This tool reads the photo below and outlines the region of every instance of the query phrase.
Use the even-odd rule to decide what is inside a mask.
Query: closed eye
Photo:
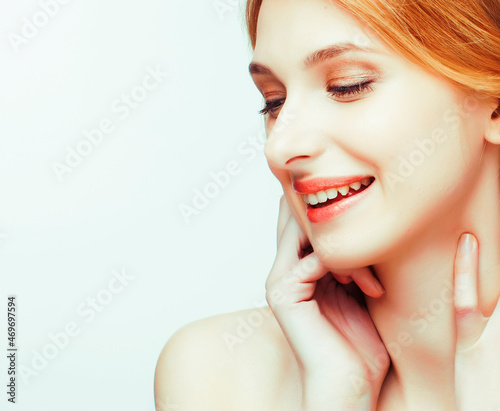
[[[285,100],[283,99],[276,99],[272,100],[269,100],[265,102],[265,107],[259,111],[259,114],[265,115],[270,114],[271,117],[276,118],[277,118],[278,115],[282,105],[284,104]]]
[[[354,101],[349,98],[356,97],[364,92],[368,92],[373,90],[372,84],[375,80],[372,79],[364,81],[349,85],[345,85],[329,86],[327,90],[333,98],[344,99],[348,98],[348,100],[343,102]]]

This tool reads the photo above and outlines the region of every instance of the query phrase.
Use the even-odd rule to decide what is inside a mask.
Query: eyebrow
[[[335,58],[347,52],[352,51],[375,52],[375,50],[367,47],[363,47],[350,43],[339,43],[314,52],[307,57],[303,62],[304,69],[309,69],[327,60]],[[258,74],[262,74],[273,75],[272,70],[266,66],[252,61],[249,66],[249,72],[251,75]]]

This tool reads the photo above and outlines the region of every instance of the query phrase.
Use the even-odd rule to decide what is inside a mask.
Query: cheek
[[[453,166],[463,162],[466,151],[462,145],[463,134],[460,109],[453,93],[439,82],[426,78],[421,79],[417,77],[412,82],[408,79],[392,82],[381,86],[371,97],[359,102],[357,122],[354,118],[356,112],[345,117],[351,125],[349,130],[350,136],[348,150],[372,165],[384,192],[394,191],[396,185],[409,185],[409,188],[422,190],[422,181],[418,182],[420,178],[428,180],[436,175],[446,173],[453,175],[456,171]],[[444,163],[450,167],[443,167]]]

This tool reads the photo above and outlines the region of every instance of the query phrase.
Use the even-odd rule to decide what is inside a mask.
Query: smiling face
[[[443,230],[451,213],[461,208],[478,176],[477,170],[484,144],[483,136],[488,125],[491,101],[470,98],[456,91],[447,83],[400,56],[362,26],[349,14],[326,0],[264,0],[259,14],[256,45],[250,71],[255,84],[266,100],[266,126],[268,137],[264,151],[271,169],[281,183],[289,205],[296,219],[308,236],[315,251],[327,267],[340,269],[371,265],[382,261],[426,230]]]

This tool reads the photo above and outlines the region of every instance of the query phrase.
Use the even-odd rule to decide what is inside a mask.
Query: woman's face
[[[266,126],[268,135],[265,152],[271,170],[280,181],[293,214],[309,238],[313,247],[327,267],[340,269],[377,264],[417,237],[422,230],[440,230],[451,210],[460,208],[474,184],[474,171],[480,161],[490,104],[459,93],[447,83],[405,59],[385,45],[347,13],[327,0],[264,0],[259,16],[256,47],[250,70],[255,83],[267,102]]]

